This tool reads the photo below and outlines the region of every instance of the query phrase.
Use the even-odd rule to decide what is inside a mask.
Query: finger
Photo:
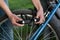
[[[19,26],[24,26],[24,24],[15,23],[14,25]]]
[[[38,17],[37,15],[36,18],[39,18],[39,21],[34,23],[39,24],[40,19],[39,15]]]
[[[41,20],[37,22],[35,23],[37,24],[41,24]]]
[[[45,20],[44,19],[40,19],[40,21],[38,22],[36,22],[36,24],[40,24],[44,23]]]
[[[38,22],[35,23],[37,24],[42,24],[44,22],[40,21]]]
[[[18,17],[17,20],[22,20],[22,19]]]
[[[38,14],[36,17],[37,18],[39,18]]]
[[[43,19],[38,23],[43,24],[45,20]]]
[[[16,22],[21,21],[23,20],[21,18],[17,18]]]
[[[41,17],[40,24],[44,23],[45,19],[44,17]]]
[[[15,21],[12,21],[12,24],[16,26],[24,26],[24,24],[15,23],[17,22],[13,19]]]

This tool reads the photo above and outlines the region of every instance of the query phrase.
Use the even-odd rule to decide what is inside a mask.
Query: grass
[[[34,7],[31,0],[9,0],[9,6],[11,10],[21,9],[25,9],[32,8],[33,10]],[[26,35],[27,27],[26,25],[23,27],[20,27],[16,28],[16,27],[12,30],[14,30],[14,40],[20,40],[21,39],[20,35],[21,37],[21,28],[24,29],[22,31],[23,33],[22,34],[24,35],[23,40],[25,40],[26,36],[25,38]],[[30,28],[29,27],[29,29],[30,29]]]
[[[25,9],[32,8],[33,10],[34,7],[31,0],[9,0],[9,6],[11,10],[21,9]],[[14,29],[14,40],[21,40],[21,37],[20,37],[22,33],[22,36],[23,40],[25,40],[26,36],[27,35],[28,35],[29,32],[27,32],[27,33],[26,35],[27,27],[26,25],[23,27],[19,27]],[[29,30],[27,31],[30,31],[30,28],[32,27],[28,27]],[[23,29],[22,31],[21,33],[21,29]],[[53,40],[55,40],[54,38]]]
[[[33,5],[31,0],[9,0],[9,6],[11,10],[20,9],[24,9],[27,8],[25,9],[29,8],[33,8]]]

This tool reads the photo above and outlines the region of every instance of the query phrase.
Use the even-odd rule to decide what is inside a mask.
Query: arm
[[[41,0],[32,0],[32,1],[34,5],[37,9],[38,11],[41,7],[42,8],[40,1]]]
[[[40,24],[44,22],[45,20],[43,13],[44,13],[43,10],[43,9],[41,5],[40,0],[32,0],[32,1],[34,5],[37,9],[37,18],[40,18],[40,21],[36,23],[40,23]]]
[[[22,25],[17,23],[17,21],[23,20],[22,19],[18,17],[10,11],[10,10],[4,1],[5,0],[0,0],[0,7],[4,10],[11,21],[13,25],[20,26],[24,26]]]
[[[9,15],[13,13],[9,10],[9,9],[5,2],[3,1],[5,0],[0,0],[0,7],[5,11],[8,16],[11,16]]]

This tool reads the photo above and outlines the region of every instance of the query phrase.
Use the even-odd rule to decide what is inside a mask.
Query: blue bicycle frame
[[[56,5],[51,12],[47,17],[47,19],[36,31],[32,36],[30,39],[31,40],[37,40],[38,37],[42,35],[39,34],[41,34],[43,30],[47,27],[47,25],[55,13],[58,8],[59,8],[60,4],[60,0],[58,1],[58,5],[57,3]]]

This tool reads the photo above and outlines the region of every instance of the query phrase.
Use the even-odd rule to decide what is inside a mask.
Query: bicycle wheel
[[[17,10],[13,12],[17,13],[19,17],[19,16],[22,17],[24,20],[27,20],[27,21],[30,20],[30,22],[28,24],[25,24],[25,26],[24,27],[14,27],[13,31],[14,30],[14,40],[29,40],[31,37],[39,27],[40,25],[37,25],[34,23],[34,21],[31,20],[34,17],[32,16],[33,15],[31,9],[29,12],[28,10]],[[46,27],[46,29],[44,29],[44,31],[39,35],[40,37],[38,38],[38,40],[49,40],[50,39],[50,40],[58,40],[58,37],[56,33],[58,31],[54,30],[54,28],[51,27],[50,25],[48,27]],[[23,13],[20,13],[20,11],[23,12]],[[34,13],[36,12],[34,11]],[[34,15],[36,15],[34,14]],[[25,12],[26,12],[26,13]],[[25,14],[24,13],[25,13]],[[22,16],[21,16],[22,15]],[[47,30],[46,30],[47,29]],[[33,40],[34,40],[34,39]]]
[[[59,40],[58,36],[57,36],[56,32],[52,27],[52,26],[48,24],[47,26],[41,34],[39,38],[37,39],[40,40]]]
[[[59,23],[60,25],[60,6],[55,13],[55,14],[52,18],[50,22],[50,24],[56,32],[57,36],[58,34],[59,40],[60,40],[60,33],[59,35],[60,31],[60,28],[59,30],[60,26]],[[50,4],[52,8],[51,7],[51,11],[53,7],[54,8],[56,5],[56,3],[57,5],[59,1],[57,0],[53,1],[55,0],[52,1],[56,2],[51,4],[53,5]]]
[[[51,26],[53,27],[56,32],[57,36],[58,34],[59,40],[60,40],[60,28],[59,30],[60,26],[60,19],[58,19],[56,15],[54,15],[50,22]]]
[[[26,24],[24,27],[14,27],[14,40],[30,40],[30,37],[32,37],[32,35],[34,34],[36,30],[39,28],[40,25],[37,25],[34,23],[34,21],[31,22],[31,21],[30,21],[30,23]],[[48,24],[48,26],[44,29],[44,31],[40,34],[40,37],[38,38],[38,40],[59,40],[58,36],[57,36],[56,32],[53,27],[53,28]],[[31,20],[31,18],[32,16],[29,14],[30,16],[27,15],[25,14],[25,16],[23,15],[23,17],[22,18],[27,20]],[[28,16],[28,17],[27,16]],[[27,18],[26,17],[27,17]],[[34,39],[33,40],[34,40]]]
[[[15,37],[14,40],[29,40],[29,39],[39,27],[37,25],[36,26],[35,25],[33,26],[33,23],[32,26],[30,26],[27,24],[24,27],[20,27],[20,28],[14,28],[14,35]],[[50,25],[46,28],[42,33],[41,36],[38,39],[40,40],[58,40],[58,37],[55,31]],[[48,29],[47,28],[48,28]],[[46,29],[47,29],[47,30]]]

